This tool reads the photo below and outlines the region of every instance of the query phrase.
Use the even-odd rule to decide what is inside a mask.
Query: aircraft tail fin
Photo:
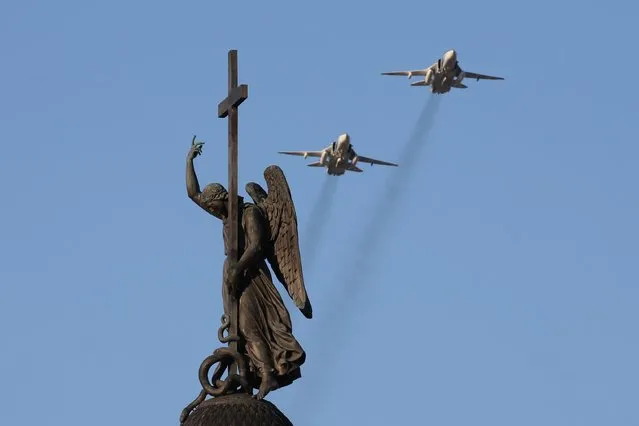
[[[453,87],[462,89],[466,89],[468,87],[462,83],[455,83],[453,86]]]
[[[347,166],[347,170],[355,172],[363,172],[363,170],[362,170],[356,166],[350,164]]]

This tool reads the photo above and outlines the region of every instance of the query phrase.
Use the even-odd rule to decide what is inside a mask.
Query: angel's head
[[[221,220],[225,220],[228,215],[227,211],[228,199],[229,199],[227,190],[220,183],[211,183],[205,187],[201,194],[201,202],[203,207],[210,213]],[[243,205],[243,197],[238,196],[238,205]]]
[[[201,194],[201,200],[206,210],[218,218],[224,220],[227,216],[227,210],[228,192],[220,183],[213,183],[206,185]]]

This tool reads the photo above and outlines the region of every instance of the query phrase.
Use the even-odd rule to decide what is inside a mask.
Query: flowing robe
[[[292,333],[292,325],[290,317],[279,292],[275,287],[263,253],[259,253],[257,262],[248,269],[244,274],[240,274],[240,286],[243,290],[239,300],[239,332],[245,341],[245,349],[248,356],[250,369],[255,375],[260,377],[269,372],[275,372],[275,377],[280,387],[286,386],[301,376],[300,367],[304,362],[307,355]],[[239,256],[243,253],[245,247],[250,246],[253,238],[262,238],[262,249],[268,244],[267,238],[268,223],[262,212],[256,205],[249,203],[241,203],[240,208]],[[234,303],[229,295],[227,285],[223,284],[223,296],[224,310],[227,316],[230,312],[230,303]],[[260,218],[259,229],[261,234],[247,232],[247,222],[256,217]],[[228,255],[228,233],[229,223],[225,219],[223,228],[225,255]],[[227,274],[228,261],[225,261],[223,283]],[[258,215],[245,215],[250,209]]]

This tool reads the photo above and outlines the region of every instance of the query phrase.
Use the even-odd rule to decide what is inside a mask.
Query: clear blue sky
[[[279,149],[319,149],[346,130],[360,154],[397,161],[429,93],[399,77],[381,77],[380,72],[425,67],[450,47],[457,49],[462,68],[506,77],[506,81],[468,81],[469,89],[442,96],[432,130],[415,155],[417,162],[396,199],[403,210],[374,230],[384,232],[363,263],[355,260],[374,209],[384,205],[385,187],[401,170],[379,167],[340,177],[313,266],[307,265],[306,278],[316,317],[310,321],[293,309],[294,332],[308,353],[302,380],[269,396],[298,425],[404,424],[501,426],[638,425],[639,293],[638,88],[636,74],[637,6],[632,2],[471,1],[445,2],[250,2],[172,1],[105,2],[4,0],[0,5],[0,190],[0,334],[0,425],[84,425],[91,414],[94,426],[121,424],[177,425],[180,412],[198,393],[197,371],[201,361],[218,345],[222,253],[221,224],[198,209],[185,195],[184,161],[193,133],[207,142],[196,165],[202,182],[226,182],[226,121],[216,118],[216,105],[226,94],[227,49],[239,49],[240,82],[249,84],[251,95],[240,111],[240,181],[261,180],[263,168],[279,163],[290,180],[302,233],[327,175],[302,159],[277,155]],[[346,324],[343,333],[331,334],[340,319]]]

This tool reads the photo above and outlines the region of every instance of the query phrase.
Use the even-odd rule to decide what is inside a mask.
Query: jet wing
[[[437,64],[434,64],[424,69],[405,71],[403,71],[383,72],[382,75],[401,76],[408,76],[409,78],[413,76],[425,76],[428,70]]]
[[[421,69],[423,70],[402,71],[385,72],[381,73],[382,75],[399,76],[425,76],[426,74],[426,70]]]
[[[393,166],[397,167],[399,165],[392,163],[383,161],[370,158],[358,155],[358,159],[357,161],[358,163],[362,162],[372,164],[370,165],[376,164],[378,165]]]
[[[280,152],[277,152],[281,154],[309,157],[321,157],[323,151],[284,151]]]
[[[464,76],[465,78],[469,78],[476,79],[477,81],[481,79],[494,80],[505,80],[503,79],[505,78],[486,75],[479,74],[470,72],[464,71]]]

